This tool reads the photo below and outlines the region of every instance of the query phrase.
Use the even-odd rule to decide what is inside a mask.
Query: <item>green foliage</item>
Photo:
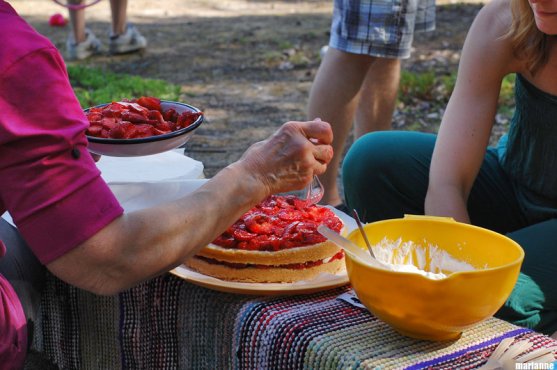
[[[441,88],[439,89],[443,95],[445,100],[448,102],[448,100],[454,89],[454,88],[456,81],[456,72],[455,72],[448,75],[444,75],[440,76],[440,80]]]
[[[501,106],[514,106],[514,94],[515,74],[512,74],[505,76],[502,82],[500,95],[499,102]]]
[[[290,41],[286,40],[281,40],[280,42],[279,40],[278,47],[279,49],[284,50],[294,48],[294,46]]]
[[[150,79],[124,74],[119,74],[107,71],[99,68],[95,68],[79,65],[68,65],[68,73],[70,78],[70,82],[79,101],[83,109],[96,105],[120,100],[124,98],[130,99],[142,96],[154,96],[166,100],[178,100],[180,93],[180,86],[172,84],[162,80]]]
[[[456,71],[446,75],[437,74],[432,71],[424,72],[418,72],[402,71],[401,76],[399,95],[399,100],[406,105],[414,104],[417,100],[426,101],[431,101],[446,104],[448,101],[454,89],[457,74]],[[507,112],[512,110],[514,106],[514,88],[515,74],[505,76],[502,82],[499,100],[499,105],[501,110]]]
[[[281,61],[283,57],[283,53],[279,51],[274,50],[270,50],[270,51],[265,52],[262,56],[263,61],[268,65],[272,65],[277,64]]]
[[[415,73],[407,71],[402,71],[400,83],[399,97],[403,102],[407,99],[432,100],[434,96],[433,92],[435,87],[436,79],[435,73],[431,71],[422,73]]]

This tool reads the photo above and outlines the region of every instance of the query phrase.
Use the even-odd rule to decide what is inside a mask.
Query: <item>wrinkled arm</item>
[[[508,7],[501,0],[487,5],[480,11],[469,32],[463,48],[456,85],[441,124],[431,163],[429,185],[425,203],[425,214],[452,217],[461,222],[470,222],[466,206],[468,197],[485,155],[489,140],[496,112],[502,78],[515,68],[511,51],[507,41],[501,39],[510,21]]]
[[[249,148],[241,159],[223,170],[199,189],[176,201],[148,209],[136,211],[119,217],[88,240],[48,265],[49,270],[68,283],[99,294],[113,294],[175,267],[206,245],[233,223],[245,212],[271,194],[301,188],[311,181],[313,175],[323,173],[332,156],[332,132],[328,123],[316,122],[290,122],[284,125],[272,137]]]

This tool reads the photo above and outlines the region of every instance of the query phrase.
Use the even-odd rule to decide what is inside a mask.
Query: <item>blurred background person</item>
[[[101,53],[103,47],[101,42],[86,25],[85,8],[83,5],[84,0],[68,0],[68,5],[70,21],[72,29],[67,41],[66,48],[66,55],[69,60],[83,60],[93,55]],[[112,54],[121,54],[139,51],[146,48],[147,44],[147,40],[141,34],[135,26],[127,22],[127,0],[110,0],[111,16],[111,20],[112,26],[108,40],[108,51]]]
[[[347,138],[353,123],[355,139],[371,131],[390,130],[400,81],[401,59],[409,58],[415,31],[432,31],[435,27],[435,0],[403,0],[402,2],[369,0],[334,0],[334,5],[329,45],[325,52],[310,92],[307,114],[310,119],[318,117],[332,124],[334,136],[334,156],[326,172],[320,178],[325,188],[325,193],[322,203],[332,205],[343,211],[347,211],[338,188],[337,177]]]

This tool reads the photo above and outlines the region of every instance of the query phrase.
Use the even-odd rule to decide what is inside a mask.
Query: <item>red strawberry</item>
[[[146,97],[144,96],[137,99],[137,103],[142,106],[148,108],[149,110],[153,110],[162,111],[161,107],[161,103],[160,99],[152,97]]]

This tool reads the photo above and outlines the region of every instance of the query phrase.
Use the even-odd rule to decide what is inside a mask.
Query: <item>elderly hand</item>
[[[333,137],[330,125],[326,122],[317,119],[309,122],[288,122],[284,124],[269,138],[253,145],[247,150],[237,164],[244,167],[247,173],[263,183],[269,194],[284,192],[301,189],[311,181],[314,175],[318,175],[325,172],[327,166],[333,155],[333,150],[331,144]]]
[[[139,282],[175,267],[204,247],[249,209],[271,194],[300,189],[310,182],[315,174],[323,173],[333,154],[331,144],[333,136],[330,124],[318,120],[308,122],[288,122],[267,139],[251,146],[240,160],[225,168],[195,191],[181,198],[149,208],[126,213],[113,221],[74,249],[48,264],[49,270],[63,280],[81,288],[100,294],[114,294]]]

